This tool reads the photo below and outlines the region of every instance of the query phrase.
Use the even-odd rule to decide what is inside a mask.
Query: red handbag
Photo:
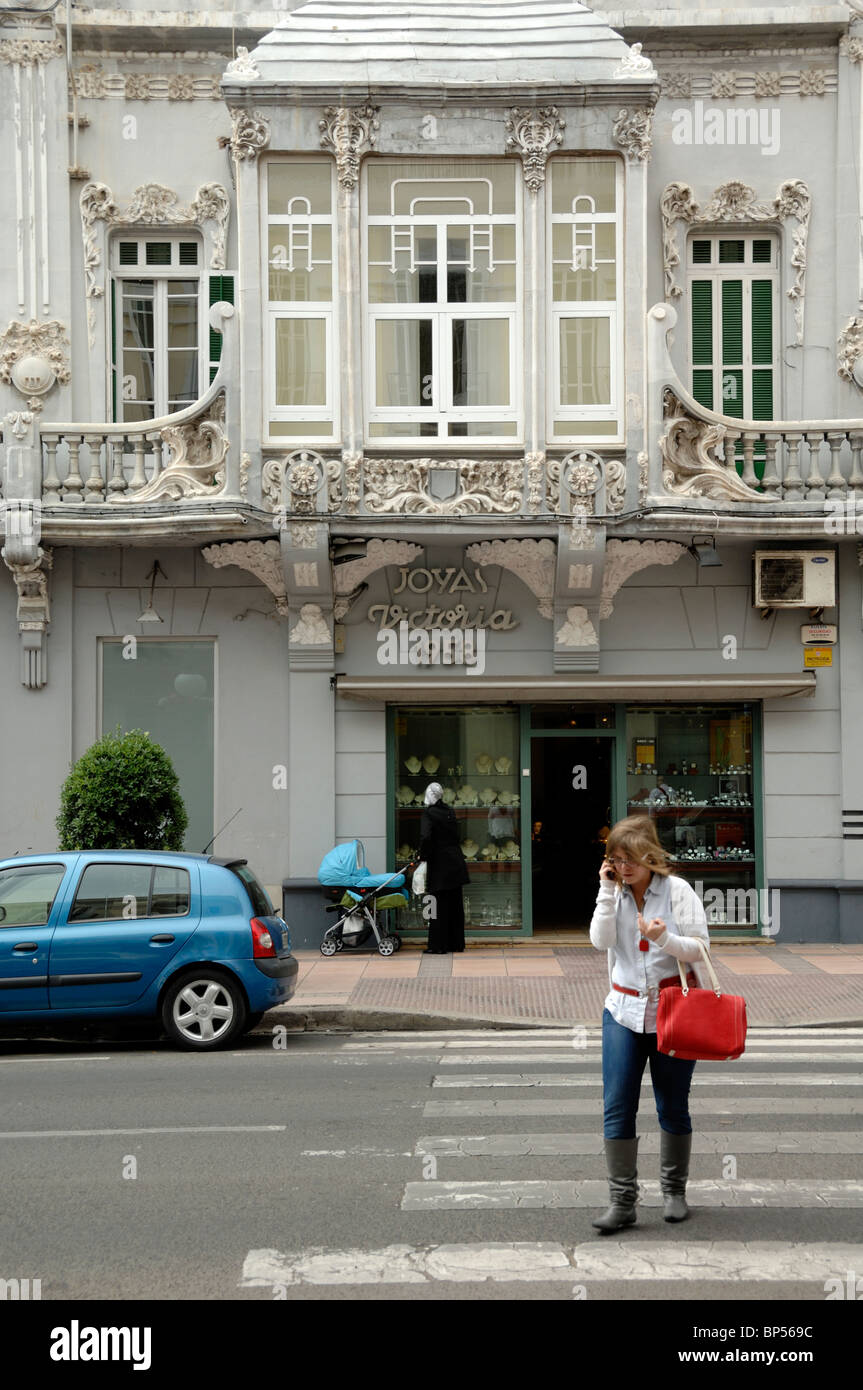
[[[746,1005],[743,997],[723,994],[705,946],[698,942],[712,982],[712,989],[687,987],[683,966],[678,962],[682,986],[669,986],[659,991],[657,1027],[657,1048],[660,1053],[686,1060],[723,1061],[739,1057],[744,1051],[747,1026]]]

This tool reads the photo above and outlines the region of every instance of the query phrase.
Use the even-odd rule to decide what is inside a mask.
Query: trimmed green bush
[[[60,850],[125,849],[182,850],[188,818],[179,790],[179,781],[166,751],[138,729],[122,734],[118,725],[117,731],[105,735],[85,752],[72,769],[61,791],[61,810],[56,822]]]

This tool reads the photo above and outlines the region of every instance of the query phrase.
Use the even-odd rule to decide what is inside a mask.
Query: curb
[[[515,1018],[478,1016],[427,1011],[416,1012],[394,1009],[328,1006],[288,1006],[269,1010],[255,1034],[270,1033],[275,1026],[282,1026],[291,1032],[338,1031],[428,1031],[469,1029],[510,1030],[543,1028],[568,1033],[575,1027],[600,1026],[597,1019],[564,1021],[544,1018],[522,1017]],[[863,1018],[835,1020],[800,1020],[762,1024],[756,1026],[800,1030],[820,1028],[863,1027]]]

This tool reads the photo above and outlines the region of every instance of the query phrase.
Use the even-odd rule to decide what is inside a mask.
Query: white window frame
[[[301,209],[289,214],[269,214],[269,180],[271,168],[278,165],[300,166],[304,163],[323,163],[327,156],[275,157],[264,161],[262,173],[261,261],[263,277],[262,291],[264,347],[263,440],[268,447],[288,448],[330,444],[340,439],[338,321],[336,310],[339,288],[339,243],[336,213],[338,193],[335,162],[331,161],[331,212],[312,214]],[[269,228],[284,227],[289,260],[293,249],[304,250],[303,246],[295,248],[293,243],[296,230],[316,225],[328,225],[331,233],[331,296],[329,301],[271,301],[269,297]],[[277,404],[276,357],[276,321],[289,319],[323,320],[325,331],[324,369],[326,374],[325,403],[317,406],[288,406]],[[281,421],[330,421],[332,425],[332,434],[302,434],[278,435],[270,433],[271,425]],[[304,201],[300,194],[292,202]]]
[[[202,237],[194,231],[162,231],[157,226],[146,231],[115,232],[110,243],[111,288],[114,298],[113,354],[109,367],[109,395],[116,423],[125,422],[122,367],[123,343],[123,287],[125,283],[152,280],[154,284],[154,401],[152,418],[161,418],[188,408],[189,402],[169,408],[168,385],[167,309],[168,305],[167,281],[180,279],[193,280],[197,283],[198,368],[197,399],[206,391],[209,360],[209,329],[205,291],[206,275],[203,264],[204,250]],[[171,243],[173,262],[169,265],[147,265],[145,255],[146,242]],[[139,249],[137,266],[119,264],[119,245],[135,242]],[[199,251],[196,265],[179,265],[179,243],[195,243]]]
[[[781,275],[781,236],[772,228],[737,230],[725,228],[721,230],[692,230],[687,240],[687,335],[688,385],[692,389],[694,371],[711,371],[713,378],[713,408],[716,413],[727,414],[723,389],[723,371],[736,369],[722,362],[721,285],[725,280],[742,281],[742,335],[743,419],[753,419],[753,370],[771,369],[773,374],[773,419],[781,419],[780,397]],[[771,305],[773,330],[771,363],[752,364],[752,283],[754,279],[772,281]],[[709,280],[712,285],[712,365],[695,364],[693,360],[692,305],[692,283],[697,280]],[[744,241],[744,261],[719,263],[719,241]],[[754,263],[751,258],[752,242],[770,240],[772,249],[770,262]],[[708,241],[711,245],[710,263],[695,263],[693,259],[695,241]]]
[[[548,161],[547,228],[547,302],[550,307],[548,357],[551,369],[547,374],[548,445],[595,444],[615,445],[624,443],[623,395],[624,370],[623,287],[625,269],[623,260],[624,184],[624,163],[615,157],[615,213],[598,213],[590,209],[574,209],[569,213],[554,213],[552,193],[555,166],[574,159],[587,160],[591,157],[566,153]],[[563,225],[572,227],[573,255],[578,244],[577,237],[585,231],[593,234],[598,224],[613,224],[615,228],[616,300],[555,301],[553,297],[554,277],[554,226]],[[583,318],[607,318],[610,337],[610,399],[608,404],[572,406],[562,403],[560,336],[560,319]],[[616,433],[565,433],[554,428],[569,421],[581,424],[616,419],[618,427]],[[579,195],[573,202],[583,202],[589,195]],[[610,156],[605,154],[595,158],[608,162]],[[595,264],[603,264],[603,258],[595,258]],[[594,243],[592,236],[586,247],[582,242],[583,249]]]
[[[511,448],[523,446],[523,211],[522,182],[516,167],[514,177],[514,213],[466,213],[462,208],[450,214],[433,213],[369,215],[367,174],[362,180],[361,201],[363,277],[364,357],[368,366],[365,375],[365,440],[370,448],[396,444],[400,449],[447,450],[479,446]],[[506,226],[514,229],[515,290],[513,303],[502,307],[497,301],[373,303],[369,297],[369,265],[368,226],[393,227],[395,235],[407,228],[436,227],[438,289],[447,274],[447,229],[454,226],[485,227]],[[509,323],[509,405],[455,406],[453,400],[451,323],[461,319],[504,320]],[[375,353],[377,321],[389,319],[432,322],[432,395],[429,407],[378,406],[375,400],[376,380]],[[448,434],[448,424],[487,421],[491,418],[516,425],[512,435]],[[391,423],[437,423],[438,435],[370,434],[370,426]],[[425,186],[431,190],[421,201],[434,201],[434,178]],[[474,184],[483,180],[481,174],[464,180]],[[458,180],[451,176],[444,181],[450,184]],[[412,176],[407,182],[418,183],[419,179]]]

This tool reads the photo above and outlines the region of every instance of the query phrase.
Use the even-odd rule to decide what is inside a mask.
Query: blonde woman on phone
[[[591,1224],[605,1234],[635,1224],[638,1189],[636,1119],[644,1067],[649,1063],[661,1134],[660,1179],[666,1222],[680,1222],[690,1214],[685,1200],[692,1136],[688,1099],[695,1063],[657,1052],[657,1011],[659,991],[667,985],[680,983],[677,963],[701,960],[699,940],[710,946],[703,906],[690,884],[670,873],[669,858],[659,843],[654,823],[648,816],[633,815],[617,823],[608,836],[590,933],[591,944],[608,952],[610,988],[603,1012],[603,1047],[604,1139],[611,1203],[607,1212]],[[687,971],[689,983],[699,985],[698,977]]]

